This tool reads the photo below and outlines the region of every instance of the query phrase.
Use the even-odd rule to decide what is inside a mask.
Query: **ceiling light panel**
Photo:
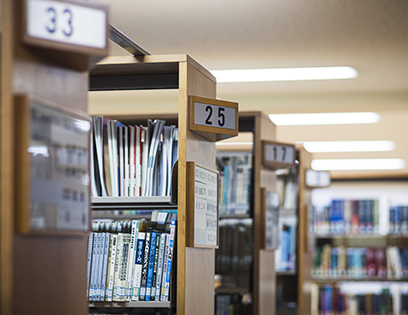
[[[369,152],[390,151],[394,150],[396,146],[394,142],[390,141],[311,141],[309,142],[301,142],[306,150],[312,153],[327,152]]]
[[[218,83],[247,82],[287,81],[321,80],[351,79],[358,77],[358,73],[354,68],[342,66],[343,67],[318,67],[296,68],[259,69],[214,70],[210,72],[216,77]]]
[[[393,158],[387,159],[317,159],[312,161],[312,169],[317,170],[390,170],[403,169],[405,166],[405,160],[401,159]]]
[[[354,112],[350,113],[313,113],[291,114],[270,114],[269,117],[274,124],[278,126],[301,125],[328,125],[351,124],[364,124],[375,123],[380,120],[380,115],[376,113],[370,112]]]

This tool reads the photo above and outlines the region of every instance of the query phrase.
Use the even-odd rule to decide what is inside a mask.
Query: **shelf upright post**
[[[87,235],[85,230],[75,235],[56,235],[52,233],[37,233],[20,234],[15,227],[17,226],[18,199],[26,198],[28,191],[19,189],[16,172],[24,167],[18,163],[17,153],[28,154],[28,147],[22,149],[14,130],[18,129],[20,114],[16,109],[16,95],[23,95],[29,99],[33,96],[55,105],[55,109],[87,113],[87,79],[89,67],[108,54],[107,39],[107,6],[69,0],[47,1],[47,5],[50,11],[67,10],[67,14],[72,18],[65,29],[66,37],[76,34],[84,35],[83,26],[77,24],[76,14],[86,11],[100,18],[93,31],[98,35],[98,47],[89,47],[87,38],[79,44],[76,37],[71,42],[63,38],[49,37],[32,33],[33,27],[40,26],[40,31],[44,32],[42,20],[47,12],[33,16],[31,9],[43,5],[45,1],[19,0],[2,0],[0,4],[1,42],[0,63],[1,104],[0,121],[0,285],[0,311],[1,315],[28,314],[74,314],[83,315],[87,314],[86,290],[86,257]],[[64,141],[54,133],[50,132],[58,139]],[[85,208],[85,212],[89,213],[89,207]],[[45,209],[40,206],[40,211]]]
[[[308,231],[309,229],[308,224],[309,220],[308,213],[311,202],[311,197],[312,189],[308,188],[306,184],[306,171],[311,168],[312,156],[308,151],[306,151],[302,145],[298,145],[297,148],[299,155],[299,179],[298,218],[298,276],[298,310],[302,312],[302,314],[308,315],[311,311],[311,291],[312,279],[311,275],[312,267],[312,254],[309,249],[308,242]]]

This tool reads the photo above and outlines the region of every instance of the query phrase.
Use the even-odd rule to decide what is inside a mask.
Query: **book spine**
[[[145,301],[146,295],[147,275],[149,259],[150,247],[151,229],[150,231],[146,231],[146,236],[144,252],[142,268],[141,277],[141,281],[139,295],[139,300],[141,301]]]
[[[173,220],[171,221],[170,234],[169,253],[166,273],[165,292],[164,297],[165,301],[169,301],[170,281],[171,276],[172,264],[173,254],[175,237],[176,227],[176,222],[177,221]]]
[[[360,200],[359,203],[359,233],[365,233],[366,231],[366,205],[365,200]]]
[[[156,293],[157,273],[158,267],[158,260],[160,248],[161,237],[161,233],[158,233],[157,236],[156,241],[156,245],[154,261],[153,273],[151,291],[151,295],[150,299],[151,301],[155,301]]]
[[[169,254],[170,238],[170,234],[166,233],[166,240],[164,254],[163,266],[162,279],[161,290],[160,295],[160,301],[165,301],[165,296],[164,298],[165,290],[165,286],[167,273],[168,259]]]
[[[101,282],[102,282],[103,264],[104,252],[105,238],[104,233],[99,233],[99,237],[98,256],[97,277],[96,290],[96,301],[101,301],[102,289],[101,291],[102,287]]]
[[[157,273],[155,287],[156,285],[155,295],[155,299],[156,301],[160,301],[161,282],[162,278],[163,270],[163,266],[164,254],[166,239],[167,234],[163,232],[160,238],[160,242],[158,260],[157,269]]]
[[[110,259],[109,270],[109,276],[107,280],[108,282],[107,288],[106,301],[111,302],[113,298],[113,288],[115,276],[116,258],[117,247],[118,237],[117,235],[113,235],[111,236],[112,240],[111,255]]]
[[[87,296],[89,300],[90,293],[90,289],[91,271],[92,262],[93,252],[93,242],[94,232],[91,232],[88,239],[88,247],[87,266]]]
[[[129,252],[127,266],[128,266],[127,270],[127,274],[126,297],[126,301],[131,301],[133,293],[133,288],[134,266],[135,266],[134,262],[135,246],[137,239],[139,225],[139,221],[137,220],[132,220],[131,223],[131,232],[130,239]]]
[[[119,300],[122,302],[126,300],[126,295],[127,275],[127,267],[129,251],[131,234],[127,233],[124,233],[123,239],[122,264],[120,276],[120,293]]]
[[[101,292],[100,301],[104,301],[105,300],[106,292],[106,287],[107,273],[109,256],[110,240],[110,233],[104,233],[104,255],[102,269],[101,288]]]
[[[359,202],[356,200],[352,200],[352,220],[351,225],[352,233],[354,234],[358,234],[359,228]]]
[[[104,301],[106,301],[108,300],[109,288],[109,281],[111,270],[110,268],[112,259],[112,254],[113,238],[113,234],[110,234],[109,240],[109,244],[108,259],[106,269],[106,277],[105,290],[105,294]]]
[[[135,301],[139,300],[140,288],[141,278],[143,259],[145,243],[145,232],[139,232],[136,250],[135,257],[135,273],[133,285],[132,300],[136,300]]]
[[[113,290],[113,296],[112,300],[115,301],[119,301],[120,291],[120,283],[119,285],[120,278],[120,274],[122,271],[122,261],[123,241],[123,233],[119,233],[118,236],[117,246],[116,257],[115,270],[114,275],[115,275],[114,279]]]
[[[373,233],[374,229],[374,201],[372,200],[367,200],[366,203],[366,214],[367,222],[366,229],[367,233]]]
[[[151,297],[152,284],[153,278],[153,274],[155,259],[156,242],[157,238],[157,232],[153,232],[151,233],[150,246],[149,259],[147,272],[146,291],[145,301],[150,301]]]

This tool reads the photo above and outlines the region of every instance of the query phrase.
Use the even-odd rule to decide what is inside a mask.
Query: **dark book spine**
[[[139,300],[144,301],[145,301],[146,295],[147,276],[149,259],[150,247],[151,229],[147,227],[145,244],[143,261],[142,268],[140,291]]]

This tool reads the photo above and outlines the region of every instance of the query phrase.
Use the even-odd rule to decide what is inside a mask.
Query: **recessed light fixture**
[[[317,159],[312,161],[312,169],[317,170],[386,170],[401,169],[405,167],[405,160],[401,159],[393,158],[387,158],[385,159]]]
[[[306,150],[312,153],[321,152],[368,152],[387,151],[391,151],[395,149],[395,143],[391,141],[309,141],[301,142]]]
[[[273,123],[279,126],[298,125],[326,125],[349,124],[362,124],[375,123],[380,120],[380,115],[376,113],[370,112],[351,112],[347,113],[313,113],[291,114],[270,114],[269,117]]]
[[[235,82],[254,82],[277,81],[289,81],[312,80],[323,80],[346,79],[356,78],[358,76],[358,72],[353,67],[340,66],[338,67],[316,67],[294,68],[257,69],[245,69],[223,70],[214,70],[210,72],[216,77],[218,83]]]

